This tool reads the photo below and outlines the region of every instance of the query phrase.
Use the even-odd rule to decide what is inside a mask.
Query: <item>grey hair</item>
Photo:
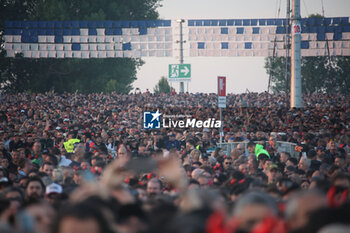
[[[62,169],[58,168],[57,168],[53,170],[52,174],[52,178],[53,182],[54,182],[61,185],[63,182],[63,174]]]
[[[311,165],[311,160],[310,159],[305,156],[307,155],[303,155],[300,159],[302,159],[306,161],[306,163],[308,166],[309,168]]]
[[[263,205],[269,207],[274,214],[276,215],[278,214],[278,210],[276,201],[270,196],[266,193],[259,191],[251,191],[253,192],[249,192],[246,194],[241,196],[237,201],[237,202],[234,207],[233,211],[233,215],[236,216],[241,214],[243,209],[247,206],[258,204],[256,205]]]
[[[191,175],[194,176],[191,178],[195,179],[199,179],[197,178],[205,171],[200,168],[197,168],[193,170]]]
[[[213,166],[215,166],[215,165],[217,161],[213,156],[209,156],[208,159],[209,163]]]
[[[292,219],[295,215],[298,208],[299,208],[299,204],[298,203],[301,198],[309,196],[315,196],[324,197],[324,195],[320,192],[317,190],[306,190],[297,193],[291,196],[289,200],[288,200],[286,204],[285,215],[286,220]]]

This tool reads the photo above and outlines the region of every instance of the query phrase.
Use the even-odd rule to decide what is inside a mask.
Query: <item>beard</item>
[[[29,198],[27,198],[29,202],[35,202],[40,200],[41,198],[42,200],[42,196],[37,193],[32,193],[27,197]]]

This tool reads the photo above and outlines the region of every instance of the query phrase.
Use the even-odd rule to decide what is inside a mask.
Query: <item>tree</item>
[[[271,88],[273,92],[283,92],[288,93],[290,89],[290,76],[288,75],[286,80],[285,73],[285,65],[286,61],[285,57],[267,57],[269,58],[265,58],[265,68],[268,75],[270,76],[272,85]],[[290,63],[290,59],[288,59],[289,65]]]
[[[62,92],[66,91],[73,92],[77,90],[83,93],[116,91],[120,93],[128,93],[132,88],[132,84],[136,79],[137,70],[144,62],[139,59],[126,58],[86,59],[29,59],[19,55],[15,58],[6,58],[3,46],[3,40],[4,24],[6,20],[108,20],[137,20],[158,19],[158,14],[156,10],[160,5],[160,0],[135,0],[131,1],[111,0],[28,0],[24,1],[20,0],[3,0],[0,6],[0,82],[6,91],[19,92],[25,91],[44,92],[53,89],[58,92]]]
[[[330,93],[337,93],[350,94],[350,57],[332,57],[320,56],[318,57],[303,57],[301,61],[302,89],[303,93],[323,92]],[[273,92],[289,92],[290,88],[290,71],[288,74],[286,80],[285,73],[285,67],[286,61],[285,57],[269,57],[265,59],[265,67],[267,74],[269,74],[271,78],[272,88],[271,86]],[[317,14],[309,15],[309,18],[321,18],[324,16]],[[288,60],[288,64],[290,64],[290,57]]]
[[[154,91],[156,94],[163,93],[170,93],[172,89],[166,77],[162,76],[160,80],[159,80],[157,85],[154,87]]]
[[[335,93],[350,94],[350,57],[303,57],[301,66],[302,82],[302,89],[303,93],[323,92],[330,93]],[[286,81],[285,74],[285,57],[270,57],[265,59],[265,66],[267,74],[271,75],[272,91],[275,92],[285,92],[288,85],[288,92],[290,88],[290,77]]]

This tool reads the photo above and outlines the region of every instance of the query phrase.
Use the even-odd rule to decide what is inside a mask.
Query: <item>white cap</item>
[[[61,194],[62,192],[62,186],[55,183],[53,183],[49,185],[46,188],[46,193],[47,195],[52,193],[56,193]]]

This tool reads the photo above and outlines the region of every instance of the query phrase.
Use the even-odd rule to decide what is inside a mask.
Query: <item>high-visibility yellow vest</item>
[[[74,145],[75,143],[79,143],[81,141],[78,139],[71,139],[63,143],[64,145],[64,147],[68,153],[72,153],[74,150]]]

